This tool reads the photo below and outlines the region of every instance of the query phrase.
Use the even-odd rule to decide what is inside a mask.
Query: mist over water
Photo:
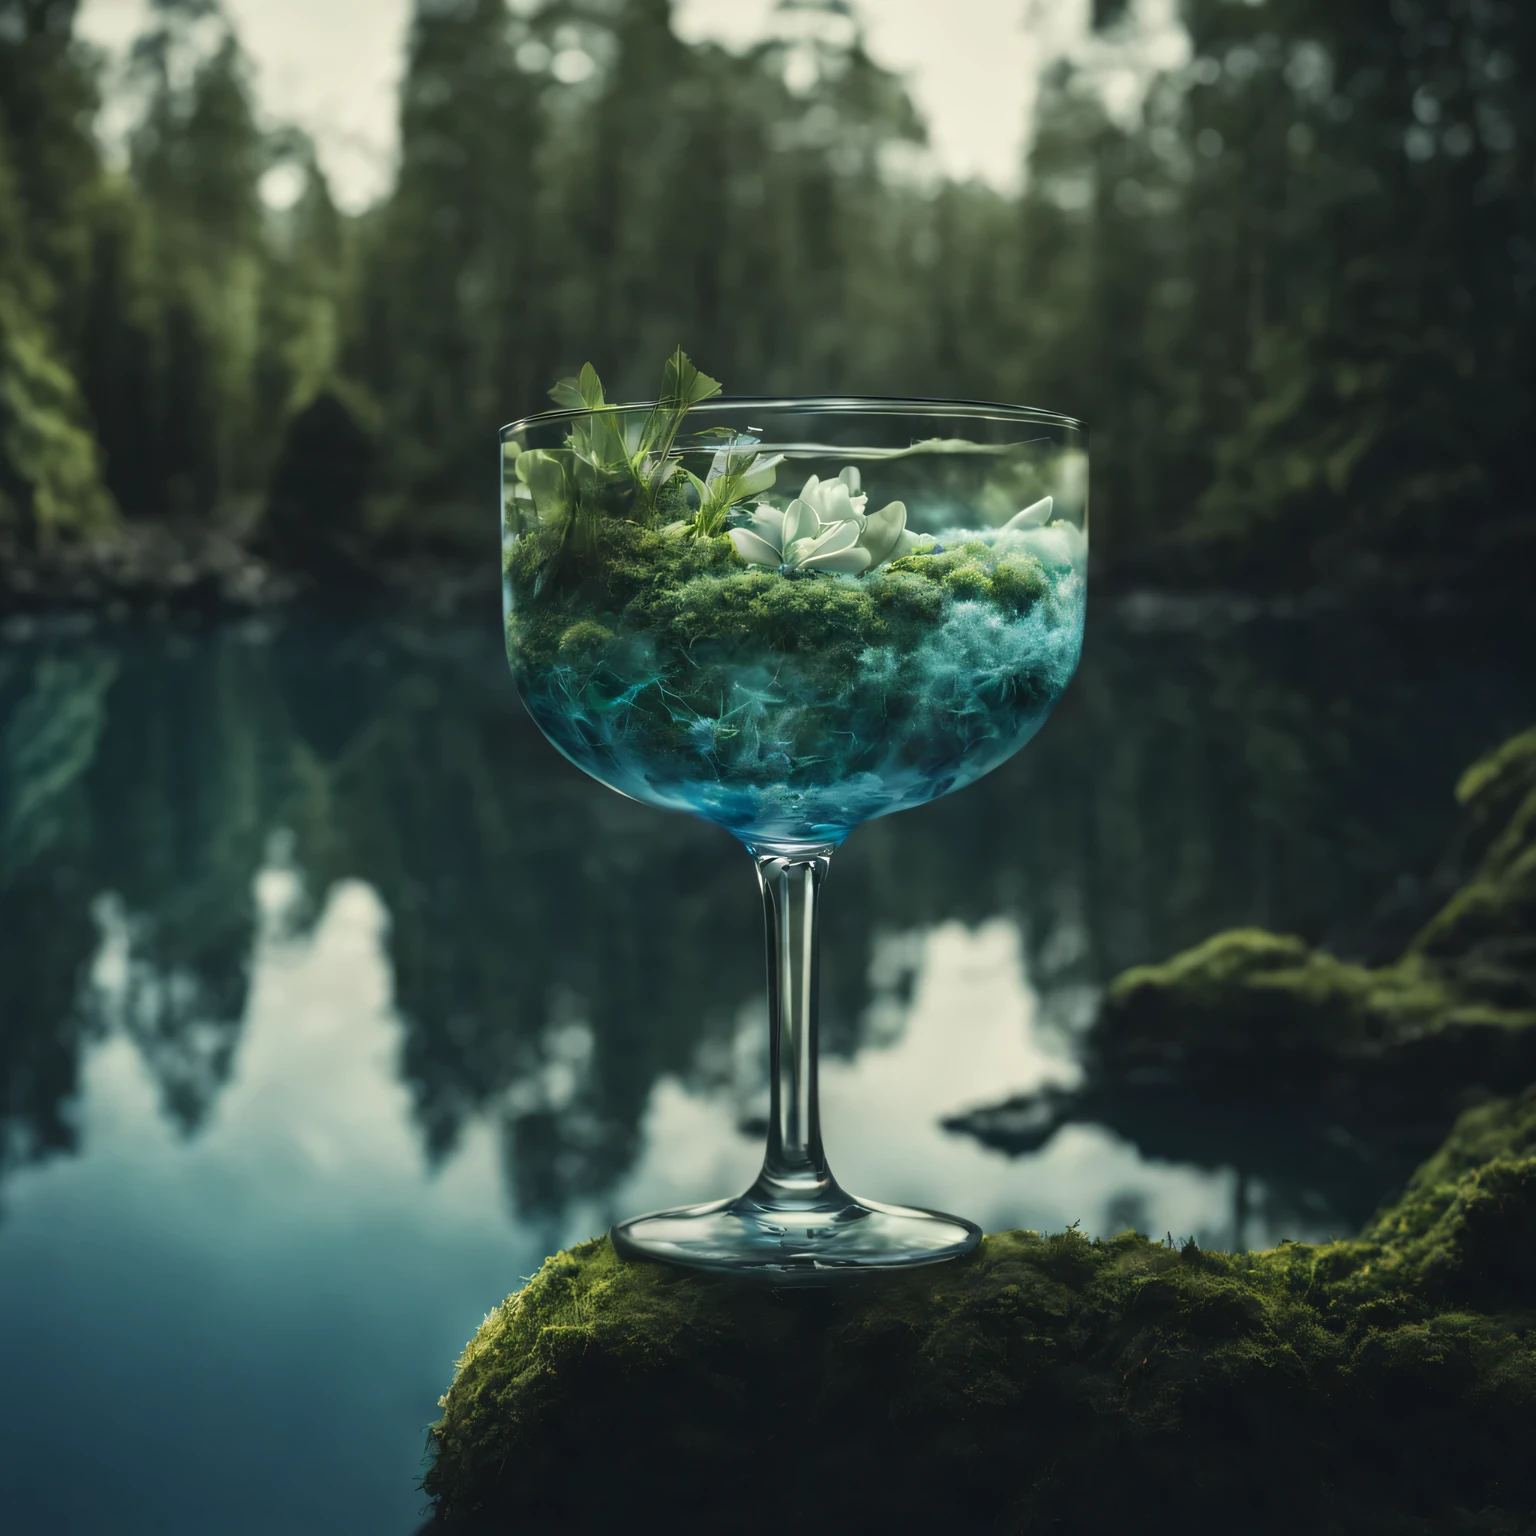
[[[516,703],[494,620],[462,628],[299,619],[208,628],[9,629],[0,656],[0,1405],[0,1507],[21,1531],[409,1533],[419,1517],[418,1457],[457,1351],[486,1311],[551,1251],[641,1209],[735,1192],[755,1171],[766,1098],[759,917],[747,856],[717,827],[633,804],[587,780],[547,745]],[[962,1211],[989,1227],[1138,1229],[1220,1245],[1327,1236],[1356,1226],[1386,1190],[1290,1152],[1283,1134],[1205,1115],[1177,1127],[1077,1122],[1017,1160],[942,1128],[944,1116],[1081,1074],[1075,1044],[1112,975],[1240,922],[1260,923],[1359,953],[1390,944],[1451,824],[1451,788],[1461,766],[1531,718],[1536,687],[1498,637],[1459,614],[1395,624],[1248,617],[1143,600],[1093,614],[1078,676],[1047,727],[1019,757],[957,796],[858,829],[834,859],[827,898],[823,1106],[833,1168],[859,1194]]]

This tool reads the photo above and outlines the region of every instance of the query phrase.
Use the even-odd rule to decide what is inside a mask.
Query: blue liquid
[[[562,663],[536,670],[514,667],[529,711],[555,746],[586,773],[634,799],[703,816],[752,844],[838,843],[860,822],[925,803],[975,781],[1019,750],[1043,724],[1076,670],[1083,632],[1085,581],[1079,562],[1058,559],[1046,567],[1050,593],[1020,615],[989,601],[946,598],[937,618],[899,643],[871,644],[832,676],[822,658],[766,649],[747,656],[704,641],[683,656],[661,652],[645,634],[619,635],[599,666]],[[864,578],[823,575],[816,580],[854,582]]]

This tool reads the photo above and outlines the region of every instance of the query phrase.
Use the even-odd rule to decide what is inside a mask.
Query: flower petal
[[[869,552],[872,566],[876,566],[893,557],[898,543],[905,530],[906,508],[898,499],[867,518],[858,544]]]
[[[1053,497],[1048,495],[1018,513],[1005,523],[1000,531],[1013,531],[1033,527],[1043,526],[1050,521],[1054,503]]]
[[[870,567],[868,551],[858,546],[826,553],[815,554],[800,562],[800,569],[829,571],[847,574],[858,574]]]
[[[783,511],[764,504],[759,504],[745,526],[761,538],[778,548],[782,548],[785,516]]]
[[[783,526],[783,547],[787,549],[789,545],[802,539],[819,537],[821,523],[812,505],[803,498],[796,498],[785,511]]]
[[[821,487],[817,511],[823,523],[840,523],[853,519],[855,512],[847,486],[842,481],[833,481]]]
[[[855,466],[850,465],[844,467],[838,477],[846,486],[851,495],[857,495],[861,488],[861,475],[859,469]]]
[[[780,550],[746,528],[729,529],[729,536],[738,554],[749,563],[776,569],[781,565]]]
[[[838,522],[827,528],[816,540],[812,552],[819,555],[838,552],[855,547],[859,543],[860,528],[858,524],[850,519]]]

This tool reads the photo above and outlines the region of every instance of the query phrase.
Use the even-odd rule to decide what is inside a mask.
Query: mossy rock
[[[1529,1531],[1536,1498],[1536,1091],[1465,1115],[1439,1154],[1357,1240],[1234,1256],[1154,1243],[1134,1233],[1092,1242],[1075,1232],[990,1235],[971,1259],[900,1277],[787,1295],[618,1259],[604,1238],[558,1255],[489,1317],[465,1352],[432,1438],[433,1461],[424,1481],[445,1531],[607,1530],[634,1518],[679,1530],[1074,1532],[1247,1530],[1324,1533]]]
[[[1478,859],[1472,876],[1413,941],[1412,951],[1448,966],[1469,986],[1536,1006],[1536,732],[1534,728],[1506,742],[1499,750],[1470,767],[1457,786],[1457,798],[1462,807],[1465,850]]]
[[[1160,965],[1134,968],[1111,985],[1088,1042],[1097,1072],[1119,1080],[1177,1080],[1187,1087],[1270,1101],[1296,1093],[1406,1108],[1444,1103],[1472,1086],[1508,1092],[1536,1078],[1536,731],[1527,731],[1469,769],[1457,790],[1463,817],[1462,846],[1471,863],[1470,876],[1394,963],[1376,968],[1352,964],[1291,937],[1250,929],[1224,932]]]
[[[1238,1090],[1246,1099],[1271,1100],[1295,1094],[1439,1099],[1474,1084],[1505,1092],[1536,1078],[1536,1009],[1506,1007],[1469,994],[1451,974],[1414,953],[1387,967],[1367,968],[1307,947],[1300,939],[1250,929],[1225,932],[1161,965],[1134,968],[1111,985],[1088,1041],[1089,1054],[1097,1071],[1150,1084],[1161,1076],[1193,1089]]]

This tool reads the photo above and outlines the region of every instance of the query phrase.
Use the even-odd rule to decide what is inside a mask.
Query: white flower
[[[1066,520],[1052,520],[1053,497],[1046,496],[1015,515],[999,529],[1000,534],[1014,536],[1012,542],[1040,560],[1047,569],[1060,573],[1074,569],[1081,571],[1087,563],[1087,540],[1082,530]]]
[[[848,465],[835,480],[822,481],[814,474],[783,512],[761,503],[746,524],[728,532],[737,552],[749,563],[779,570],[815,570],[858,574],[920,548],[920,537],[905,530],[905,504],[896,500],[873,514],[866,514],[867,496],[861,492],[860,470]]]
[[[1053,496],[1048,495],[1016,514],[1003,526],[1001,531],[1005,532],[1045,526],[1050,522],[1054,504]]]

